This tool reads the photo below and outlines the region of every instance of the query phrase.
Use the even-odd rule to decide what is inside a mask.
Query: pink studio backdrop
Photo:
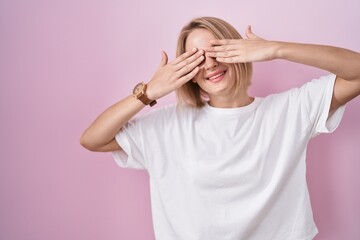
[[[268,1],[162,1],[122,1],[68,0],[64,1],[30,0],[1,0],[0,5],[0,234],[0,240],[37,240],[41,239],[62,240],[75,240],[154,239],[151,216],[148,177],[147,172],[118,168],[109,153],[92,153],[79,146],[79,138],[82,132],[98,114],[111,104],[128,95],[137,82],[149,80],[160,60],[160,50],[169,52],[170,60],[174,57],[177,35],[181,27],[194,17],[206,15],[221,17],[230,22],[243,33],[247,25],[251,24],[255,33],[267,39],[335,45],[360,51],[360,4],[359,0],[337,1],[318,0],[290,1],[286,0]],[[317,137],[310,143],[308,155],[308,180],[316,223],[320,231],[317,240],[360,240],[360,160],[360,98],[349,103],[341,124],[335,133]],[[294,87],[327,73],[320,70],[279,60],[271,62],[254,64],[255,71],[251,94],[260,96]],[[160,100],[159,106],[175,101],[174,94]]]

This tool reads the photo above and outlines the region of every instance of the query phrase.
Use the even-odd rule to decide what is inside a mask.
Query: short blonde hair
[[[234,27],[225,21],[221,19],[213,17],[201,17],[194,19],[189,23],[183,27],[178,38],[176,55],[177,57],[186,52],[186,42],[187,38],[192,31],[196,29],[205,29],[209,31],[213,34],[215,38],[220,39],[242,39],[241,35],[238,32]],[[204,93],[199,86],[199,85],[189,80],[188,82],[176,90],[178,102],[196,107],[200,107],[204,106]],[[241,93],[246,93],[247,90],[251,83],[252,69],[252,63],[236,63],[232,64],[229,64],[235,74],[235,86],[233,92],[233,97],[236,97],[236,94]]]

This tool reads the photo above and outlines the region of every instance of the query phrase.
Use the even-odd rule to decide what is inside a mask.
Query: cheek
[[[230,79],[234,78],[235,74],[234,76],[234,71],[232,67],[231,66],[227,66],[227,75]]]
[[[227,74],[229,78],[233,78],[233,71],[230,69],[228,69],[227,72]]]
[[[204,78],[202,77],[203,75],[203,70],[200,68],[199,72],[194,76],[193,81],[197,82],[198,81]]]

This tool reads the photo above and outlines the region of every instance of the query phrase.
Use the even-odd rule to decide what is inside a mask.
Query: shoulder
[[[170,122],[175,120],[193,116],[195,114],[198,112],[198,109],[187,105],[183,105],[178,103],[175,103],[171,104],[152,109],[145,113],[144,113],[137,117],[138,120],[142,120],[162,122]]]
[[[332,74],[328,74],[330,75],[321,76],[320,78],[314,79],[304,84],[299,88],[302,89],[305,91],[311,91],[320,93],[325,91],[328,90],[332,91],[335,83],[336,77],[336,75]]]
[[[322,76],[319,78],[313,79],[301,85],[282,92],[271,94],[265,97],[264,100],[265,103],[272,103],[287,102],[285,101],[292,102],[297,101],[305,97],[310,98],[315,96],[320,95],[324,92],[328,91],[332,91],[336,77],[334,74],[328,74],[330,75]]]

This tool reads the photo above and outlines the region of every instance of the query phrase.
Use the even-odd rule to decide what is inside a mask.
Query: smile
[[[224,71],[208,78],[205,79],[209,81],[212,82],[217,82],[223,79],[223,77],[226,72],[227,71]]]

